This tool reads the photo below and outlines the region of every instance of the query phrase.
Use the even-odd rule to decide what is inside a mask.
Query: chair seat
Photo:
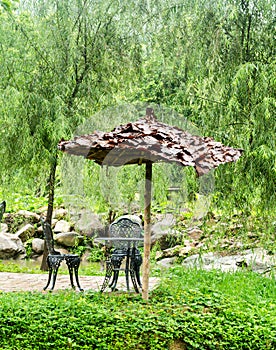
[[[57,256],[58,258],[58,256],[64,259],[67,257],[68,258],[69,258],[73,257],[71,258],[78,257],[80,256],[77,254],[63,254],[59,252],[56,251],[54,254],[52,253],[48,255]]]

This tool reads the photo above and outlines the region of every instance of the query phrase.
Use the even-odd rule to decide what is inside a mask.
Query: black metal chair
[[[58,272],[61,262],[65,260],[69,271],[71,285],[74,290],[75,288],[73,278],[73,274],[75,274],[76,283],[80,291],[83,291],[79,283],[78,275],[78,271],[80,264],[81,260],[78,254],[62,254],[54,249],[54,242],[52,229],[50,224],[42,219],[41,220],[42,226],[45,240],[48,251],[47,262],[49,270],[49,274],[47,284],[43,289],[46,290],[48,287],[52,278],[52,284],[49,290],[53,290],[54,288]]]
[[[0,204],[0,224],[2,221],[2,219],[6,209],[6,202],[4,201],[3,200]]]
[[[101,293],[109,286],[113,292],[116,289],[120,270],[125,272],[127,290],[129,291],[129,274],[134,288],[137,293],[139,293],[138,285],[141,289],[142,287],[140,276],[140,269],[142,262],[142,256],[137,246],[143,241],[142,228],[139,223],[123,217],[112,223],[109,229],[109,238],[106,238],[107,245],[112,245],[111,253],[106,262],[106,275],[101,289]],[[125,259],[125,266],[122,268],[122,264]]]

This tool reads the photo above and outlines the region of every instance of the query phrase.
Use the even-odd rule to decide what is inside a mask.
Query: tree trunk
[[[145,191],[145,196],[144,194],[145,201],[144,206],[145,204],[144,213],[144,252],[143,265],[142,288],[142,297],[144,300],[148,300],[149,279],[150,267],[150,258],[151,236],[151,193],[152,185],[151,187],[152,177],[152,163],[146,163],[146,168]]]
[[[45,221],[51,224],[54,205],[54,194],[55,182],[55,178],[57,163],[57,150],[53,156],[53,160],[51,165],[50,174],[48,182],[48,205],[46,219]],[[44,244],[44,249],[43,256],[40,269],[43,271],[47,271],[48,270],[47,261],[48,252],[46,244]]]

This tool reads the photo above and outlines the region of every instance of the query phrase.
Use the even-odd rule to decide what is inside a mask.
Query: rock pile
[[[180,230],[175,229],[176,219],[173,214],[158,214],[152,226],[152,246],[155,246],[156,254],[155,258],[159,266],[165,268],[169,267],[176,263],[181,263],[184,268],[196,267],[208,270],[213,269],[219,269],[223,271],[235,271],[246,269],[259,273],[268,274],[275,272],[276,260],[276,255],[261,248],[244,249],[242,242],[228,242],[236,250],[236,254],[227,254],[227,249],[223,255],[213,252],[206,251],[203,238],[205,234],[199,227],[195,226]],[[16,214],[4,213],[3,222],[0,227],[0,259],[21,259],[26,257],[39,258],[44,252],[44,239],[40,220],[41,216],[45,216],[45,212],[37,213],[26,211],[20,211]],[[63,253],[67,253],[71,248],[81,244],[88,250],[94,245],[98,244],[94,237],[101,236],[106,236],[108,229],[108,223],[103,221],[103,216],[84,210],[74,214],[68,212],[64,208],[54,210],[52,224],[56,249]],[[221,248],[227,243],[222,240],[220,244]]]
[[[40,221],[41,216],[45,216],[43,212],[39,214],[22,210],[15,214],[5,213],[0,228],[0,259],[21,259],[26,257],[28,249],[28,256],[37,257],[43,253],[44,247],[44,240],[43,233]],[[83,242],[85,236],[92,237],[100,231],[106,230],[100,216],[87,211],[83,211],[74,218],[69,217],[67,210],[63,209],[59,209],[53,212],[52,226],[53,230],[55,243],[57,248],[65,249],[69,249]]]
[[[235,254],[231,255],[223,256],[219,254],[211,252],[200,255],[201,254],[196,254],[186,258],[183,262],[182,265],[186,267],[194,267],[201,268],[207,270],[216,269],[227,272],[235,272],[239,270],[247,270],[259,273],[268,275],[273,272],[276,266],[276,256],[273,254],[271,254],[262,248],[256,248],[254,249],[249,249],[243,250]]]

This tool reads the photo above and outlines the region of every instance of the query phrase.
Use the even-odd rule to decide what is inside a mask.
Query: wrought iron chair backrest
[[[143,238],[142,232],[142,228],[138,223],[131,220],[127,218],[121,218],[114,222],[110,225],[110,237],[114,239],[117,238],[119,239],[113,241],[113,246],[116,248],[126,248],[131,245],[131,240],[125,240],[124,242],[124,238],[134,238],[133,242],[135,242],[135,238]]]
[[[54,244],[53,233],[51,227],[51,225],[43,219],[41,217],[41,222],[42,226],[47,249],[50,255],[59,255],[62,254],[54,249]]]
[[[6,209],[6,202],[4,201],[3,200],[0,204],[0,224],[1,222]]]

